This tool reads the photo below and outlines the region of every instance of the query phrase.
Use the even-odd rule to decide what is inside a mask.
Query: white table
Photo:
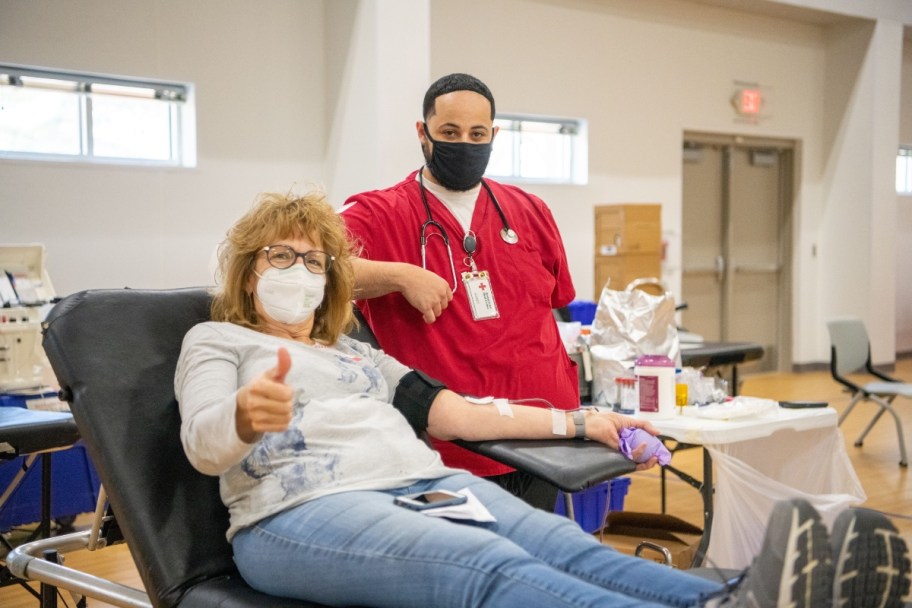
[[[650,420],[664,435],[684,443],[699,444],[723,444],[769,436],[776,431],[788,428],[798,431],[836,426],[838,421],[838,416],[835,410],[829,407],[796,409],[778,408],[772,414],[753,417],[737,418],[726,420],[699,417],[695,414],[700,408],[687,407],[684,415],[678,415],[670,419]]]
[[[704,532],[694,565],[699,565],[703,554],[712,565],[727,568],[744,568],[760,550],[768,517],[776,500],[805,496],[819,511],[829,526],[838,513],[850,504],[864,502],[866,496],[846,453],[835,410],[827,407],[802,409],[777,408],[761,416],[721,420],[682,415],[663,420],[651,420],[663,436],[685,444],[700,445],[704,448],[704,477],[702,482],[681,476],[700,490],[704,504]],[[713,482],[713,461],[716,465],[717,481]]]

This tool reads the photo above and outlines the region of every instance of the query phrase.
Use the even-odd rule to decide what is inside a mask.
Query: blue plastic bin
[[[94,511],[100,485],[100,481],[82,442],[78,442],[71,448],[51,453],[52,468],[51,515],[54,520]],[[10,496],[8,500],[0,509],[0,532],[5,532],[15,527],[39,522],[41,514],[41,487],[42,465],[39,457]],[[6,490],[25,461],[25,455],[8,461],[0,461],[0,492]]]
[[[572,494],[572,501],[574,513],[574,518],[584,531],[591,533],[595,532],[600,528],[605,517],[606,503],[609,511],[623,511],[625,498],[631,481],[630,477],[619,477]],[[558,515],[566,515],[564,493],[559,491],[554,511]]]
[[[567,307],[572,321],[577,321],[584,325],[592,325],[596,313],[597,305],[594,301],[576,300],[569,303]]]
[[[51,515],[54,520],[94,511],[100,486],[100,481],[83,443],[79,441],[70,448],[50,453],[51,463]],[[6,532],[13,528],[38,522],[41,516],[42,456],[37,458],[4,504],[0,506],[0,532]],[[38,392],[23,391],[0,394],[0,407],[14,407],[27,408],[32,400],[56,399],[56,391],[47,390]],[[26,455],[7,460],[0,460],[0,495],[6,491],[26,461]]]
[[[34,400],[40,401],[49,400],[57,401],[57,391],[48,389],[40,391],[19,391],[0,394],[0,407],[10,407],[29,408],[30,402]]]

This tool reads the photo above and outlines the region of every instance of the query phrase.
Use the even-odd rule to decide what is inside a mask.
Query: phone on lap
[[[394,497],[394,501],[397,505],[418,511],[435,508],[462,504],[467,501],[467,496],[446,490],[435,490]]]

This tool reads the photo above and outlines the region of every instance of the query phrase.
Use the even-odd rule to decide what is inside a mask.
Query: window
[[[0,158],[111,163],[126,163],[163,166],[195,166],[195,127],[191,85],[0,64]]]
[[[537,116],[501,115],[493,123],[500,129],[494,141],[493,150],[486,175],[511,180],[548,183],[586,184],[588,179],[588,155],[586,122],[579,119],[562,119]]]
[[[898,194],[912,195],[912,146],[900,146],[896,162],[896,190]]]

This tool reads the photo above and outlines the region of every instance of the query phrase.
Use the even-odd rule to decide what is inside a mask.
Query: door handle
[[[736,273],[765,274],[774,274],[780,272],[780,265],[775,263],[771,264],[736,264],[732,267]]]
[[[722,255],[718,255],[715,260],[715,268],[717,280],[718,283],[722,283],[724,280],[726,265],[726,260]]]

